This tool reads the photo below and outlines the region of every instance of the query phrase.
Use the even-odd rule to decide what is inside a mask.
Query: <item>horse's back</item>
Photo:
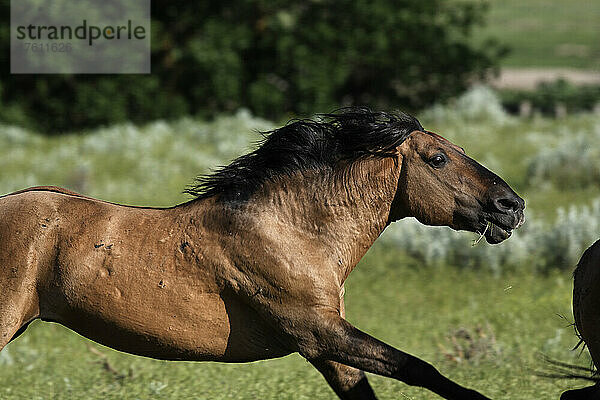
[[[579,333],[587,346],[589,350],[596,367],[600,367],[600,239],[586,250],[580,260],[574,273],[573,308],[575,323]]]

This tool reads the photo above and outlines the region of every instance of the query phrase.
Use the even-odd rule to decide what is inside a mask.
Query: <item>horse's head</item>
[[[465,230],[484,234],[488,243],[496,244],[508,238],[513,230],[523,224],[525,203],[502,179],[465,154],[464,150],[438,135],[430,132],[414,131],[398,148],[401,169],[396,197],[392,209],[392,219],[408,216],[415,216],[420,222],[430,225],[445,225],[457,230]]]

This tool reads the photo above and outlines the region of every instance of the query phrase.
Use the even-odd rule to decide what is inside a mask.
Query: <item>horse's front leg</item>
[[[376,400],[376,397],[364,373],[358,369],[332,361],[314,359],[316,360],[309,360],[317,370],[319,370],[340,399],[345,400]]]
[[[319,370],[339,398],[343,400],[376,400],[376,397],[370,385],[364,372],[352,367],[329,360],[316,360],[309,360],[317,370]],[[344,296],[345,290],[342,284],[339,302],[339,315],[345,319],[345,309]]]
[[[410,385],[424,387],[447,399],[456,400],[482,400],[489,399],[476,391],[462,387],[441,374],[431,365],[411,355],[396,349],[376,339],[354,327],[334,311],[326,311],[322,309],[309,311],[301,321],[293,321],[288,332],[296,339],[299,352],[314,364],[335,361],[365,371],[400,380]]]

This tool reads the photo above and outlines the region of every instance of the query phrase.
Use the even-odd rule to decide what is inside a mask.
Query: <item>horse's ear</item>
[[[395,152],[397,156],[401,158],[403,157],[403,153],[409,145],[408,143],[409,139],[408,141],[409,138],[406,138],[405,140],[401,142],[398,146],[395,147]]]

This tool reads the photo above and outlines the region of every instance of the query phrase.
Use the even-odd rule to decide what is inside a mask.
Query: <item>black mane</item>
[[[196,179],[195,184],[187,188],[185,192],[199,198],[221,195],[224,200],[245,200],[266,181],[297,172],[316,169],[333,169],[337,163],[343,160],[354,161],[370,155],[383,156],[392,155],[395,148],[403,142],[411,132],[424,129],[416,118],[404,113],[373,112],[365,108],[345,108],[331,114],[322,114],[313,119],[293,120],[281,128],[262,133],[264,138],[256,150],[240,157],[227,166],[222,167],[210,175],[202,176]]]

